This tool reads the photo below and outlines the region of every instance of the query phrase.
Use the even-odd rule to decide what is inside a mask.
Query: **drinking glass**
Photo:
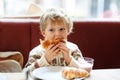
[[[94,59],[89,57],[82,57],[85,59],[80,59],[78,60],[80,64],[80,68],[82,68],[86,70],[90,73],[92,71],[94,63]]]

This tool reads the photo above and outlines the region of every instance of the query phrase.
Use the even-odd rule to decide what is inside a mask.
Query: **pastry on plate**
[[[62,75],[65,79],[70,80],[76,78],[80,78],[87,77],[89,74],[86,70],[82,69],[80,69],[72,67],[64,67],[66,68],[62,69]]]

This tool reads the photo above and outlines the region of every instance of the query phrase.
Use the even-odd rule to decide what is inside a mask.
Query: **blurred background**
[[[76,20],[85,19],[119,19],[120,13],[120,1],[118,0],[0,0],[0,18],[11,17],[33,17],[37,16],[39,17],[43,11],[44,12],[47,8],[51,8],[53,7],[57,8],[61,8],[65,9],[68,14],[69,14],[71,18]]]

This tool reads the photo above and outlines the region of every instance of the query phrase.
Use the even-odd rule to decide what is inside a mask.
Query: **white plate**
[[[40,79],[47,80],[65,80],[62,76],[61,70],[65,67],[57,66],[52,66],[50,67],[43,67],[35,69],[32,73],[33,76]]]

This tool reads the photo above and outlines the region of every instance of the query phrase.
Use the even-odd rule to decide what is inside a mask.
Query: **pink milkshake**
[[[85,59],[80,59],[78,60],[80,64],[80,68],[82,68],[86,70],[90,73],[93,68],[94,60],[93,58],[85,57],[83,58]]]

